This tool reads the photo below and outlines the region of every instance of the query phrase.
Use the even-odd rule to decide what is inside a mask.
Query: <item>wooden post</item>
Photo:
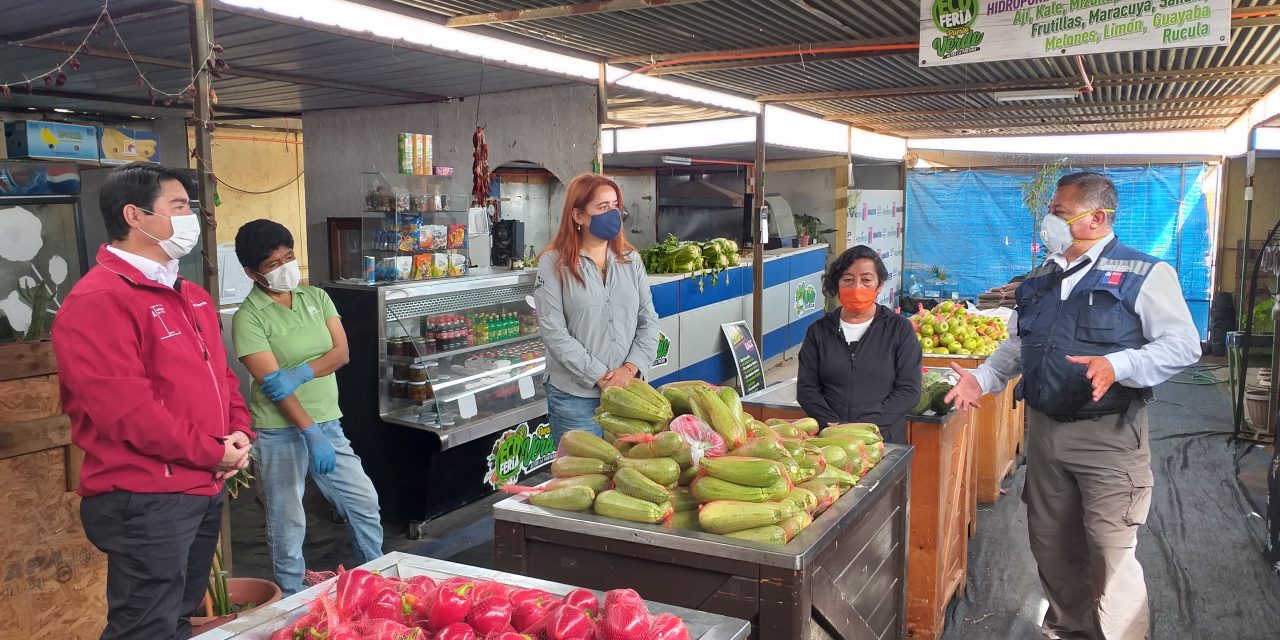
[[[837,167],[833,169],[835,173],[835,189],[834,198],[833,225],[835,236],[831,239],[830,250],[832,255],[837,256],[852,246],[846,240],[849,228],[848,208],[850,183],[851,163],[846,155],[846,164],[842,167]]]
[[[763,338],[764,270],[763,259],[764,247],[768,239],[762,227],[761,211],[765,206],[765,172],[766,168],[765,105],[761,104],[757,117],[754,177],[754,190],[752,218],[753,254],[753,300],[752,327],[753,339],[757,349],[764,349]]]
[[[208,0],[193,0],[190,11],[190,36],[192,73],[195,79],[194,114],[195,120],[194,133],[198,199],[200,203],[204,286],[212,296],[215,308],[219,302],[216,225],[215,210],[215,186],[211,169],[211,130],[213,119],[210,90],[210,75],[205,63],[210,59],[212,45],[212,8]]]
[[[602,62],[598,64],[597,98],[597,114],[598,130],[603,133],[603,127],[608,121],[608,98],[607,67],[606,63]],[[598,174],[603,174],[603,149],[598,135],[595,146],[596,150],[593,170]]]
[[[213,120],[211,97],[211,75],[206,66],[212,52],[213,42],[212,29],[213,25],[212,8],[209,0],[192,0],[189,16],[192,73],[195,79],[194,114],[195,120],[194,133],[198,200],[200,205],[204,286],[211,296],[215,309],[219,303],[219,293],[217,253],[217,227],[215,211],[215,185],[212,172],[211,131]],[[231,575],[232,569],[232,554],[229,503],[224,503],[220,541],[224,569]]]

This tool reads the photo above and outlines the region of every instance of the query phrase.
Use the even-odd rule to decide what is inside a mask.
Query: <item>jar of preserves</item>
[[[427,382],[428,378],[427,367],[423,364],[414,364],[409,367],[408,371],[407,380],[412,383],[423,382]]]
[[[421,337],[415,337],[410,339],[410,347],[408,350],[410,356],[419,357],[427,355],[426,346],[426,339]]]
[[[407,380],[409,376],[409,365],[401,364],[397,364],[392,366],[392,377],[396,380]]]
[[[415,402],[425,402],[432,399],[433,395],[428,384],[425,382],[409,382],[407,386],[408,400]]]
[[[393,379],[390,385],[390,394],[392,398],[404,399],[408,397],[408,384],[407,380],[399,379]]]

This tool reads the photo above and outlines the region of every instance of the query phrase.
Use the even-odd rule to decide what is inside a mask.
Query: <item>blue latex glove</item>
[[[327,437],[316,424],[301,431],[306,442],[315,472],[321,475],[326,475],[334,470],[336,463],[336,451]]]
[[[310,364],[304,364],[294,368],[278,370],[265,376],[260,387],[263,393],[273,402],[280,402],[294,393],[298,387],[314,378],[314,372]]]

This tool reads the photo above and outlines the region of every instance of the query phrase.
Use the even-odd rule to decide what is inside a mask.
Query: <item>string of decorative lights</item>
[[[60,87],[68,83],[69,77],[64,68],[69,68],[73,74],[83,67],[77,56],[91,55],[90,40],[105,35],[107,27],[114,36],[112,47],[118,44],[137,73],[135,84],[139,90],[146,89],[152,105],[161,100],[165,106],[171,106],[175,103],[182,104],[194,98],[198,74],[207,70],[215,78],[222,78],[222,72],[231,67],[222,57],[223,48],[215,44],[211,46],[198,69],[194,71],[190,80],[185,86],[175,91],[169,91],[156,86],[145,74],[129,49],[109,11],[109,0],[104,0],[101,11],[81,42],[64,60],[45,72],[35,76],[23,75],[23,81],[0,81],[0,95],[8,99],[14,89],[24,89],[28,95],[32,93],[35,82],[42,81],[46,87]],[[216,94],[210,88],[210,101],[216,105]],[[22,46],[21,42],[12,44]]]

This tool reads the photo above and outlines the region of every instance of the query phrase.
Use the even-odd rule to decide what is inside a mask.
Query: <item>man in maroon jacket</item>
[[[178,260],[198,244],[200,225],[189,205],[189,192],[180,173],[157,165],[136,163],[111,171],[100,194],[100,207],[111,242],[98,250],[97,263],[70,291],[55,320],[52,334],[64,407],[72,422],[72,441],[86,452],[80,475],[81,514],[87,538],[108,556],[108,618],[102,639],[184,640],[190,636],[190,616],[204,596],[220,526],[223,480],[248,464],[251,432],[248,414],[221,340],[218,314],[207,291],[177,276]]]

